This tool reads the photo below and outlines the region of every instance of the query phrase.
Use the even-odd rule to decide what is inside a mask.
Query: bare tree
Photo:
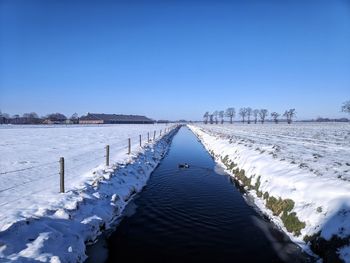
[[[213,114],[209,114],[210,124],[213,124],[214,122],[214,115]]]
[[[218,116],[219,112],[218,111],[214,111],[213,114],[215,122],[215,124],[218,124]]]
[[[46,117],[52,121],[64,121],[68,118],[63,114],[59,113],[54,113],[50,114]]]
[[[247,117],[247,121],[249,125],[250,123],[250,118],[252,114],[252,108],[248,107],[247,109],[246,107]]]
[[[33,112],[29,112],[31,113],[24,113],[20,119],[20,117],[16,118],[13,118],[12,123],[15,124],[38,124],[42,122],[42,121],[39,117],[37,113]]]
[[[258,109],[254,109],[253,111],[254,121],[255,125],[257,123],[259,111]]]
[[[221,122],[222,125],[224,122],[224,111],[219,111],[219,115]]]
[[[233,123],[233,119],[235,116],[235,108],[231,107],[229,108],[227,108],[225,113],[226,115],[226,116],[230,118],[230,122],[231,124]]]
[[[6,113],[1,112],[1,109],[0,112],[0,117],[3,117],[7,119],[10,119],[10,115]]]
[[[280,115],[280,114],[276,112],[272,112],[271,115],[271,116],[276,124],[278,123],[278,118]]]
[[[79,117],[77,113],[74,113],[70,118],[70,122],[74,124],[78,124],[79,122]]]
[[[262,124],[265,122],[265,119],[268,114],[268,110],[266,109],[261,109],[259,112],[259,114],[260,120]]]
[[[79,117],[77,113],[76,113],[72,114],[73,115],[69,118],[72,120],[77,120]]]
[[[5,113],[2,113],[0,109],[0,124],[6,124],[10,122],[10,118],[9,114]]]
[[[291,124],[292,120],[296,115],[295,109],[288,109],[290,110],[286,110],[284,114],[282,115],[285,116],[288,124]]]
[[[23,116],[25,118],[31,118],[31,119],[35,118],[35,119],[39,118],[38,114],[34,112],[30,112],[32,113],[24,113]]]
[[[341,108],[342,112],[345,112],[350,114],[350,100],[345,102],[344,102]]]
[[[207,113],[206,111],[203,117],[204,119],[204,124],[208,124],[209,114],[208,110]]]
[[[239,113],[240,117],[241,116],[243,124],[245,122],[245,118],[247,114],[247,108],[240,108]]]

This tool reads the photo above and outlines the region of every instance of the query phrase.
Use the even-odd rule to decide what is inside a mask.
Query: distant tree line
[[[310,121],[310,122],[314,121],[319,122],[349,122],[350,120],[347,118],[328,118],[318,117],[318,118],[311,120]],[[308,121],[303,121],[306,122]]]
[[[256,125],[259,121],[262,124],[264,124],[269,113],[267,109],[253,109],[249,107],[243,107],[238,110],[238,115],[243,123],[251,124],[253,121]],[[219,111],[215,111],[211,113],[207,111],[203,116],[203,122],[206,124],[210,123],[211,124],[217,124],[220,122],[222,125],[224,122],[225,116],[232,125],[234,119],[236,115],[236,111],[234,107],[230,107],[223,111],[224,110]],[[285,111],[282,115],[285,119],[288,124],[291,124],[293,119],[296,117],[296,113],[295,109],[290,109]],[[280,114],[276,112],[271,112],[270,116],[273,121],[277,124],[279,121]]]
[[[79,122],[84,116],[79,116],[76,112],[69,117],[61,113],[54,113],[48,114],[44,116],[39,117],[39,116],[36,112],[25,113],[22,115],[17,114],[10,116],[10,114],[4,113],[0,111],[0,124],[79,124]],[[159,120],[155,123],[164,123],[166,124],[171,122],[168,120]],[[185,120],[180,120],[177,122],[188,122]]]
[[[35,112],[25,113],[21,116],[17,114],[16,114],[12,116],[6,113],[2,113],[0,110],[0,124],[77,124],[79,121],[79,117],[77,113],[75,113],[69,118],[67,118],[64,114],[60,113],[52,113],[45,116],[38,117],[40,116]]]

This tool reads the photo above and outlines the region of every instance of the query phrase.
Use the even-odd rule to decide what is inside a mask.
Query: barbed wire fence
[[[74,165],[71,165],[69,158],[66,160],[68,164],[64,172],[66,179],[69,179],[69,174],[76,169],[83,166],[94,164],[95,168],[101,165],[109,166],[110,162],[110,153],[117,154],[124,152],[129,155],[133,154],[133,150],[144,147],[162,137],[172,130],[175,126],[171,126],[164,129],[161,129],[157,131],[153,131],[130,137],[125,140],[123,145],[123,140],[105,146],[105,151],[108,147],[108,153],[106,150],[102,156],[91,158],[80,158],[78,162],[76,158],[72,157]],[[59,160],[55,161],[47,162],[19,169],[4,171],[0,171],[0,176],[15,174],[18,176],[25,177],[25,180],[21,180],[21,182],[10,185],[2,185],[0,188],[0,198],[5,195],[2,194],[20,187],[23,187],[29,184],[50,178],[55,176],[62,175],[62,171],[59,168]],[[29,171],[34,172],[39,175],[35,178],[28,178],[23,175]],[[57,173],[46,173],[45,170],[52,170],[52,166],[57,166]],[[0,207],[9,203],[8,201],[4,202],[0,201]],[[66,189],[60,189],[62,193]],[[22,198],[26,196],[21,193]],[[106,163],[102,163],[104,159]],[[17,201],[15,200],[10,202]]]
[[[63,167],[64,171],[61,170],[60,160],[47,162],[18,169],[3,171],[0,170],[0,176],[10,176],[14,175],[21,178],[17,183],[16,179],[13,184],[5,184],[0,186],[0,208],[5,209],[28,211],[34,213],[36,209],[25,206],[25,201],[23,206],[18,207],[18,203],[22,200],[38,197],[44,200],[53,194],[46,191],[49,189],[57,188],[57,194],[71,191],[75,189],[69,184],[70,187],[62,189],[62,179],[64,186],[65,181],[74,180],[77,174],[75,171],[81,167],[88,167],[88,172],[100,166],[107,168],[115,165],[118,158],[112,158],[122,154],[131,156],[139,150],[155,142],[166,135],[178,125],[174,125],[158,130],[153,130],[148,132],[133,136],[105,145],[101,150],[101,155],[93,158],[87,158],[93,153],[87,151],[85,159],[80,155],[71,157],[66,159],[66,167]],[[7,215],[1,214],[0,219],[4,224],[7,220]],[[31,191],[26,191],[26,187],[33,188]],[[53,169],[57,169],[57,172],[52,172]],[[37,175],[34,179],[33,174]],[[40,181],[45,182],[40,184]],[[79,145],[79,147],[85,147],[83,146]],[[46,186],[40,188],[42,185]],[[91,145],[91,143],[85,145]]]

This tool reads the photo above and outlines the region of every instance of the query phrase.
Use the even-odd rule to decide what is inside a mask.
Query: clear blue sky
[[[281,112],[288,108],[296,108],[298,119],[324,117],[342,117],[347,115],[340,112],[340,105],[350,98],[350,0],[252,1],[248,0],[234,1],[185,1],[132,1],[21,0],[0,0],[0,109],[11,114],[35,111],[42,115],[53,112],[61,112],[65,114],[92,112],[142,114],[158,119],[201,119],[204,112],[224,109],[230,106],[237,108],[247,106]]]

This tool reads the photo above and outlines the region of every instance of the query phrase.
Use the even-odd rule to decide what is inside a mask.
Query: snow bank
[[[127,155],[124,146],[122,152],[118,152],[113,156],[110,166],[99,164],[85,173],[78,176],[77,185],[68,186],[68,191],[62,195],[57,192],[58,178],[51,179],[56,187],[52,189],[49,180],[46,188],[46,180],[37,180],[41,188],[47,189],[38,195],[31,196],[30,188],[21,195],[20,190],[16,194],[17,201],[11,198],[12,205],[18,208],[15,214],[16,209],[11,209],[8,213],[2,209],[0,231],[0,262],[16,261],[25,262],[39,261],[44,262],[82,262],[86,259],[85,250],[85,244],[93,242],[100,233],[111,225],[121,214],[125,206],[135,193],[139,192],[146,183],[150,175],[168,149],[170,141],[178,129],[173,126],[169,132],[163,134],[154,141],[147,143],[142,147],[135,147],[131,155]],[[140,126],[144,129],[149,127],[140,125],[134,130],[138,133],[146,131],[139,130]],[[6,203],[6,197],[2,196],[2,201]],[[80,135],[84,138],[84,130]],[[117,125],[116,127],[131,128]],[[3,180],[0,188],[4,187]],[[32,181],[27,183],[35,185]],[[27,205],[28,210],[22,206]],[[101,143],[107,143],[101,139]],[[61,141],[62,145],[67,142]]]
[[[59,187],[59,157],[65,157],[65,185],[66,191],[81,189],[87,180],[91,180],[94,175],[93,171],[103,169],[105,162],[105,146],[110,144],[110,163],[124,162],[128,160],[128,138],[131,138],[132,148],[134,152],[140,151],[139,142],[139,135],[142,135],[143,146],[147,143],[147,132],[153,140],[154,131],[156,131],[156,138],[159,138],[161,128],[163,132],[167,125],[137,125],[91,125],[87,126],[79,125],[36,125],[30,126],[22,125],[0,125],[0,150],[1,154],[0,163],[0,230],[17,220],[33,215],[40,215],[43,207],[51,207],[60,202]]]
[[[349,163],[350,149],[348,141],[342,141],[337,138],[336,143],[332,144],[330,139],[324,136],[319,138],[316,133],[320,131],[309,124],[282,127],[278,125],[243,125],[209,125],[189,125],[190,129],[195,133],[218,162],[225,166],[228,172],[237,179],[254,198],[257,205],[298,244],[307,250],[310,248],[316,253],[327,260],[332,261],[340,257],[346,262],[350,262],[349,253],[350,227],[350,202]],[[350,133],[350,125],[344,124],[336,133],[347,137]],[[313,149],[315,157],[311,160],[304,157],[310,153],[310,143],[317,144]],[[294,146],[283,152],[286,143]],[[324,163],[332,164],[325,170]],[[326,160],[318,161],[321,155]],[[290,135],[287,129],[292,126]],[[296,129],[300,130],[300,137],[299,137]],[[323,130],[327,130],[327,126],[323,126]],[[323,149],[321,154],[317,149]],[[309,131],[308,137],[304,135]],[[337,163],[332,163],[335,158]]]

